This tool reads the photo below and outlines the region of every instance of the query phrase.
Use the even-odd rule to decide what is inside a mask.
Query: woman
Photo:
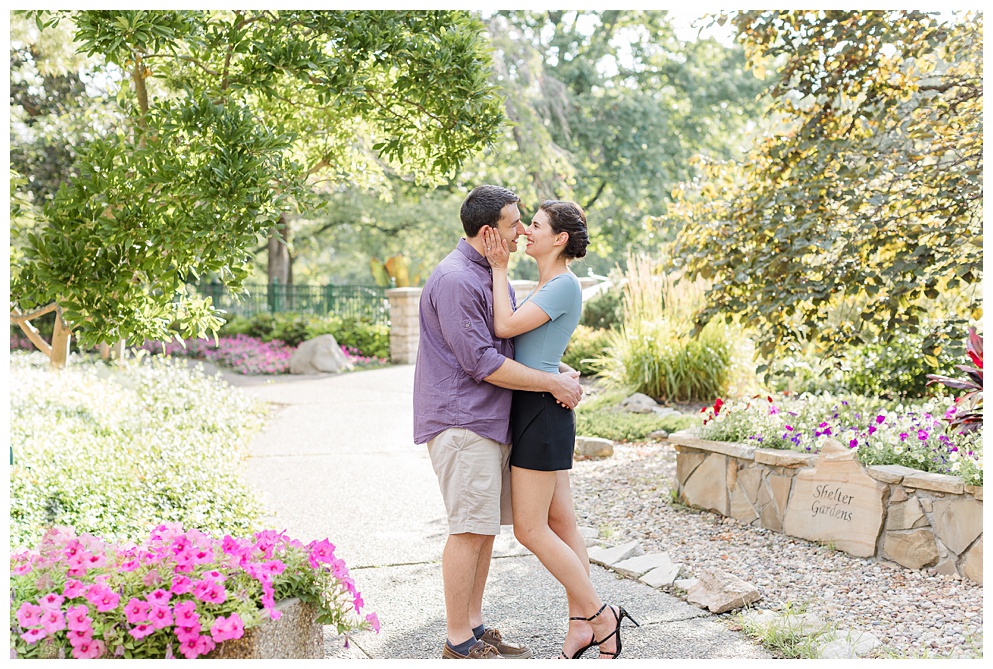
[[[552,394],[515,390],[512,406],[511,492],[515,535],[566,589],[570,616],[569,628],[560,657],[574,660],[596,644],[601,656],[616,658],[621,652],[621,621],[626,617],[637,624],[622,607],[609,606],[602,601],[591,582],[589,560],[584,541],[577,526],[568,475],[571,468],[575,439],[575,417],[573,411],[557,404]],[[514,312],[508,294],[508,246],[493,229],[484,229],[484,248],[493,273],[495,335],[499,337],[515,337],[515,360],[543,371],[558,372],[561,357],[580,318],[582,301],[580,281],[568,268],[569,261],[585,256],[589,241],[584,211],[576,203],[546,200],[526,229],[526,254],[535,259],[539,272],[538,285]]]

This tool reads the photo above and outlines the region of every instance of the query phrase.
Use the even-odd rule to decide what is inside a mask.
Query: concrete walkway
[[[276,406],[270,425],[254,439],[245,474],[276,513],[266,523],[304,541],[328,537],[337,547],[336,555],[346,561],[369,609],[377,612],[383,628],[379,635],[364,631],[352,637],[349,649],[327,628],[326,656],[333,658],[438,658],[446,635],[440,561],[446,534],[445,511],[425,447],[412,444],[412,365],[404,365],[340,375],[245,377],[225,372],[224,378],[242,390]],[[742,635],[730,632],[723,622],[681,600],[593,565],[593,579],[604,601],[620,603],[641,623],[641,628],[623,627],[624,658],[768,658],[769,654]],[[497,539],[484,608],[485,622],[500,629],[506,637],[528,643],[538,658],[556,657],[567,625],[565,592],[528,551],[516,542],[508,528]]]

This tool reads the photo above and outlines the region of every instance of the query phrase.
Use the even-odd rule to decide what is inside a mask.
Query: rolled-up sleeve
[[[477,288],[462,280],[455,272],[440,278],[435,294],[436,306],[443,337],[466,374],[479,383],[502,366],[506,358],[494,348],[492,334],[487,323],[487,304],[484,297]]]

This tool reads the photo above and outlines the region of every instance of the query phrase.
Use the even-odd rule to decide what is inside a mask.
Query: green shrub
[[[609,330],[595,329],[581,324],[577,326],[563,355],[562,362],[579,371],[585,376],[591,376],[596,374],[597,370],[592,363],[596,359],[603,356],[609,341]]]
[[[642,441],[651,433],[658,430],[664,430],[670,433],[692,427],[700,423],[700,419],[691,415],[669,415],[660,417],[653,414],[638,414],[620,411],[597,410],[599,411],[577,411],[577,435],[605,438],[615,441]]]
[[[160,522],[177,522],[222,536],[257,530],[262,508],[254,491],[241,481],[239,469],[251,435],[261,429],[266,409],[262,403],[192,369],[183,360],[156,359],[116,366],[74,358],[63,372],[49,372],[47,357],[37,353],[11,353],[10,435],[14,464],[10,470],[10,546],[35,545],[47,527],[64,524],[114,540],[138,541]]]
[[[580,324],[592,329],[601,330],[618,328],[623,322],[622,291],[614,286],[592,298],[583,304]]]
[[[265,342],[278,339],[294,347],[306,340],[325,334],[332,334],[339,345],[358,350],[362,355],[389,359],[389,327],[362,317],[344,317],[333,314],[323,317],[313,315],[285,312],[276,314],[259,313],[250,317],[234,316],[220,329],[219,335],[230,336],[242,334],[258,338]]]
[[[946,394],[946,390],[937,385],[927,386],[927,374],[950,374],[954,372],[955,358],[943,356],[938,358],[938,367],[931,366],[925,359],[923,345],[927,332],[909,334],[887,345],[876,343],[851,348],[835,359],[824,359],[812,351],[800,356],[782,358],[771,362],[767,384],[772,390],[799,393],[850,393],[876,396],[890,399],[935,397]]]

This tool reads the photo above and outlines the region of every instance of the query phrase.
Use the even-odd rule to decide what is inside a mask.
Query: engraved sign
[[[874,555],[883,520],[883,497],[885,486],[865,474],[863,467],[854,458],[856,452],[837,443],[828,441],[813,469],[800,470],[796,475],[784,520],[783,531],[787,534],[814,541],[829,542],[839,549],[856,556],[867,557]]]

